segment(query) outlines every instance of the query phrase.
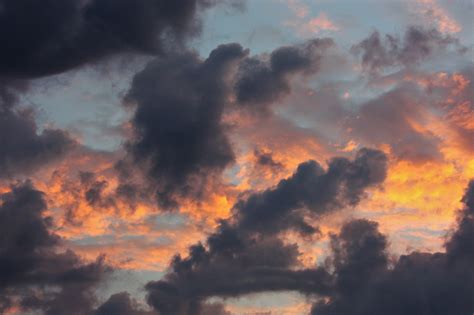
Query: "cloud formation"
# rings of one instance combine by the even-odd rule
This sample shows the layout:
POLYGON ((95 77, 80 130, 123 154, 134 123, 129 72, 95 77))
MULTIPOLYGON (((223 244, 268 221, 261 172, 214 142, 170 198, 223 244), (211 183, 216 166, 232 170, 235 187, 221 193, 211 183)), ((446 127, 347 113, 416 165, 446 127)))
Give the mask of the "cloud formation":
POLYGON ((400 256, 393 267, 389 267, 389 257, 386 246, 387 242, 384 236, 379 233, 373 223, 362 221, 346 225, 338 236, 332 236, 332 247, 336 280, 335 291, 329 301, 315 304, 312 311, 312 315, 332 315, 350 312, 352 314, 423 314, 471 314, 474 310, 474 275, 471 266, 474 261, 473 251, 474 227, 474 181, 471 181, 462 200, 465 207, 460 210, 458 225, 445 244, 446 252, 440 253, 430 253, 416 252, 400 256))
POLYGON ((103 280, 110 270, 104 262, 103 258, 99 257, 95 262, 85 263, 73 252, 69 250, 61 252, 59 246, 61 241, 59 237, 50 231, 52 227, 52 218, 45 216, 46 204, 43 194, 32 186, 28 181, 12 188, 10 192, 1 195, 0 218, 0 228, 2 235, 0 242, 0 311, 5 312, 12 307, 19 307, 24 310, 41 310, 46 314, 85 314, 91 309, 96 301, 94 289, 103 280))
POLYGON ((137 74, 125 99, 128 104, 134 104, 136 109, 132 122, 134 137, 126 144, 126 149, 131 155, 133 164, 140 164, 156 189, 156 193, 161 206, 165 208, 178 207, 178 199, 190 197, 199 200, 210 181, 217 179, 224 169, 233 163, 235 158, 234 151, 227 135, 227 128, 223 121, 223 113, 237 107, 258 111, 262 111, 278 98, 290 92, 290 77, 297 73, 309 75, 317 72, 320 60, 324 51, 334 43, 329 39, 316 39, 300 45, 280 47, 272 52, 268 61, 261 56, 249 57, 247 52, 238 43, 221 45, 212 51, 207 59, 201 60, 195 53, 187 52, 164 58, 159 58, 149 63, 144 70, 137 74), (238 106, 232 106, 234 97, 238 106))
MULTIPOLYGON (((184 45, 186 40, 198 34, 201 28, 200 13, 205 9, 228 1, 189 0, 174 2, 158 0, 112 0, 70 1, 55 0, 41 1, 29 0, 20 2, 13 0, 0 0, 0 39, 5 46, 0 53, 0 122, 0 177, 11 177, 18 173, 27 174, 45 164, 56 160, 61 157, 74 146, 75 142, 66 131, 56 129, 46 128, 39 135, 33 111, 18 109, 18 95, 27 91, 29 79, 61 73, 85 65, 89 65, 120 54, 138 54, 159 55, 184 45)), ((234 7, 239 6, 240 1, 236 0, 227 2, 234 7)))
POLYGON ((330 253, 326 265, 312 269, 298 269, 298 247, 294 244, 285 245, 280 239, 268 235, 256 238, 242 232, 223 221, 216 232, 207 239, 207 248, 200 244, 191 247, 187 259, 176 256, 171 265, 172 271, 162 280, 147 284, 148 303, 163 314, 199 314, 202 301, 211 296, 233 297, 256 292, 285 291, 292 290, 325 298, 314 304, 311 313, 315 315, 331 315, 347 313, 362 314, 380 313, 387 314, 470 314, 474 309, 474 276, 470 267, 473 262, 474 216, 474 181, 471 181, 462 200, 464 207, 460 210, 458 223, 445 244, 446 251, 437 253, 412 252, 394 260, 388 250, 388 238, 378 231, 378 223, 364 219, 352 220, 343 225, 339 233, 330 235, 330 253))
POLYGON ((385 177, 386 167, 386 157, 382 152, 368 149, 361 149, 353 161, 343 158, 335 158, 331 160, 326 171, 314 161, 302 163, 291 177, 283 180, 275 187, 260 193, 254 193, 245 200, 237 202, 234 208, 234 215, 231 219, 221 221, 217 231, 209 236, 205 246, 200 243, 190 248, 188 257, 175 256, 171 264, 172 271, 161 280, 147 284, 148 296, 148 303, 162 314, 200 314, 200 308, 205 299, 213 296, 224 297, 233 297, 257 292, 294 290, 304 293, 327 295, 331 291, 330 274, 324 268, 306 269, 293 269, 301 264, 298 258, 300 254, 297 244, 285 244, 277 235, 291 228, 310 237, 318 231, 305 221, 305 210, 317 214, 338 210, 346 206, 357 204, 367 188, 382 183, 385 177))
POLYGON ((247 58, 241 63, 236 84, 236 99, 241 105, 250 107, 257 111, 265 110, 266 107, 291 91, 290 82, 291 75, 302 74, 306 75, 315 74, 319 69, 320 63, 325 51, 334 44, 333 40, 328 38, 316 39, 307 41, 299 45, 281 47, 273 51, 267 58, 257 57, 247 58))
POLYGON ((221 1, 195 0, 188 0, 173 2, 158 0, 112 0, 72 1, 50 0, 41 2, 30 0, 20 2, 13 0, 1 0, 0 5, 0 39, 5 44, 0 54, 0 73, 4 76, 19 78, 30 78, 58 73, 120 53, 137 53, 154 54, 166 52, 169 47, 179 45, 185 39, 197 34, 200 29, 199 10, 215 4, 221 1))
MULTIPOLYGON (((371 34, 350 50, 362 63, 357 65, 342 41, 338 47, 331 38, 313 39, 253 55, 237 43, 219 45, 205 58, 198 51, 207 51, 208 43, 193 41, 207 22, 213 31, 202 38, 214 47, 220 35, 221 11, 211 9, 209 22, 203 20, 205 10, 222 3, 239 8, 240 0, 64 0, 24 1, 0 0, 0 38, 5 46, 0 55, 0 313, 10 314, 83 315, 230 315, 233 308, 219 302, 265 293, 294 291, 304 296, 313 314, 472 314, 474 306, 473 244, 474 182, 469 183, 455 223, 451 222, 461 189, 474 174, 473 71, 461 39, 466 37, 458 12, 442 8, 434 1, 420 0, 423 16, 434 18, 435 30, 411 25, 402 36, 371 34), (154 59, 135 75, 123 99, 129 116, 120 118, 124 146, 114 152, 98 152, 81 145, 68 131, 37 123, 36 113, 45 109, 41 103, 37 111, 25 106, 31 81, 123 57, 151 54, 154 59), (124 291, 99 299, 112 271, 110 264, 119 269, 164 271, 164 276, 145 285, 146 301, 124 291), (443 241, 437 238, 450 224, 455 225, 443 241), (346 219, 346 215, 372 219, 346 219), (179 208, 179 212, 158 211, 179 208)), ((331 31, 343 41, 356 33, 358 25, 329 6, 310 20, 311 5, 288 0, 306 31, 331 31)), ((279 29, 287 44, 296 38, 279 29)), ((99 106, 112 121, 116 115, 99 106)), ((122 86, 114 86, 110 93, 121 93, 122 86)))
POLYGON ((233 64, 245 56, 246 52, 239 44, 229 44, 220 46, 211 52, 208 58, 202 62, 194 53, 187 53, 164 59, 158 59, 148 64, 144 70, 136 75, 126 99, 136 104, 136 110, 132 122, 135 133, 134 138, 126 145, 135 163, 143 165, 148 177, 157 187, 157 197, 163 207, 176 207, 175 196, 194 196, 198 198, 210 178, 219 173, 234 160, 234 154, 221 120, 230 87, 226 80, 233 64))
POLYGON ((363 68, 372 73, 376 73, 382 71, 386 68, 404 66, 402 67, 412 66, 436 52, 445 50, 449 48, 457 48, 460 52, 464 50, 457 38, 448 34, 443 34, 436 29, 427 29, 415 26, 411 26, 406 31, 402 40, 398 36, 387 34, 383 39, 378 31, 374 32, 368 37, 352 47, 351 50, 354 54, 361 56, 361 59, 363 68))

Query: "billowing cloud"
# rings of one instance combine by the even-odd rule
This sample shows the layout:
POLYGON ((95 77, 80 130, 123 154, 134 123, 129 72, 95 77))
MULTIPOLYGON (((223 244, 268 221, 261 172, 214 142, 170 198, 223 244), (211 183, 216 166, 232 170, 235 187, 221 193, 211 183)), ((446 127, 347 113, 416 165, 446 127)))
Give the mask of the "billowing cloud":
POLYGON ((291 91, 290 82, 291 76, 298 73, 307 75, 316 73, 319 69, 321 59, 325 51, 334 44, 332 40, 328 38, 310 40, 300 45, 281 47, 273 51, 268 58, 256 57, 245 59, 240 65, 238 77, 236 84, 236 99, 241 104, 257 110, 264 110, 267 105, 274 102, 291 91))
POLYGON ((435 314, 471 314, 474 310, 474 275, 471 266, 474 258, 473 253, 474 226, 473 207, 474 182, 471 181, 463 199, 464 207, 459 213, 459 224, 446 243, 446 253, 431 253, 415 252, 402 256, 389 269, 389 257, 386 249, 387 241, 376 229, 376 225, 365 221, 353 222, 343 228, 340 235, 333 237, 332 242, 336 281, 335 291, 329 301, 314 304, 312 315, 331 315, 349 312, 353 314, 435 314))
POLYGON ((238 107, 247 107, 252 110, 261 111, 278 98, 290 92, 290 77, 294 74, 314 74, 317 70, 323 51, 333 43, 330 39, 308 41, 300 45, 281 47, 272 52, 267 62, 262 56, 248 57, 248 51, 237 44, 222 45, 213 50, 206 60, 201 60, 196 54, 189 52, 167 58, 157 59, 148 64, 145 69, 136 75, 129 92, 126 97, 126 101, 137 106, 132 122, 134 137, 127 145, 127 150, 131 155, 133 164, 141 164, 148 178, 154 183, 159 201, 163 207, 176 207, 179 197, 189 197, 200 199, 209 181, 221 174, 224 169, 234 162, 235 154, 227 135, 223 117, 224 111, 233 109, 233 98, 238 107))
POLYGON ((36 170, 41 166, 48 163, 53 162, 64 156, 76 145, 76 141, 64 130, 46 128, 39 135, 33 111, 26 109, 15 109, 4 107, 0 105, 0 178, 7 178, 22 174, 27 174, 36 170))
POLYGON ((234 208, 235 213, 233 218, 221 222, 216 232, 208 237, 206 247, 199 243, 191 247, 187 258, 176 256, 171 264, 172 271, 161 280, 147 284, 148 303, 163 314, 200 314, 201 303, 207 298, 215 296, 229 297, 258 292, 295 290, 306 293, 328 294, 330 288, 329 273, 322 268, 294 270, 300 264, 298 258, 300 254, 296 244, 286 244, 276 235, 288 229, 295 229, 308 235, 315 234, 316 230, 304 221, 303 209, 321 213, 342 208, 347 205, 354 205, 358 203, 366 188, 381 183, 385 177, 386 159, 382 152, 362 148, 353 161, 342 158, 331 159, 327 172, 314 161, 301 164, 293 176, 280 182, 276 187, 263 192, 253 194, 244 201, 239 201, 234 208))
MULTIPOLYGON (((0 177, 11 177, 18 174, 30 173, 45 164, 56 160, 61 157, 74 146, 75 142, 67 132, 58 129, 46 128, 39 133, 33 112, 29 110, 17 109, 18 94, 23 93, 27 90, 28 84, 25 80, 59 73, 121 54, 163 54, 173 47, 184 45, 184 40, 199 33, 201 25, 200 12, 204 9, 225 1, 192 0, 175 3, 158 0, 121 0, 65 1, 51 0, 46 2, 1 0, 0 5, 0 39, 5 44, 0 54, 0 122, 0 177)), ((239 0, 229 1, 232 6, 238 6, 239 0)))
POLYGON ((28 174, 36 170, 41 165, 57 160, 62 157, 76 145, 75 140, 66 132, 58 129, 48 128, 43 129, 38 135, 38 127, 35 121, 35 114, 31 109, 23 108, 18 108, 19 94, 28 89, 28 83, 24 81, 0 79, 0 178, 10 178, 18 174, 28 174))
MULTIPOLYGON (((471 43, 462 21, 462 6, 448 10, 434 0, 417 0, 412 13, 417 17, 431 17, 433 21, 417 21, 435 29, 411 26, 401 36, 375 33, 358 43, 351 37, 362 32, 358 9, 345 16, 333 5, 286 0, 297 19, 294 25, 304 33, 333 32, 347 26, 338 36, 339 46, 329 37, 296 43, 300 31, 265 16, 258 21, 285 41, 284 47, 279 43, 259 43, 253 56, 238 43, 215 45, 219 37, 230 30, 244 36, 248 25, 253 31, 256 14, 248 14, 249 25, 224 24, 238 17, 213 7, 222 2, 239 8, 240 0, 69 0, 24 1, 0 0, 0 38, 5 45, 0 54, 0 314, 147 315, 223 315, 264 312, 330 314, 470 314, 474 312, 473 237, 474 182, 470 184, 462 200, 458 200, 468 179, 474 177, 473 69, 464 54, 471 43), (118 124, 124 145, 113 152, 96 151, 81 145, 79 139, 53 125, 67 125, 63 107, 51 125, 39 123, 50 110, 49 98, 35 99, 41 92, 28 94, 29 84, 52 82, 62 77, 43 77, 139 55, 154 56, 138 59, 150 62, 132 78, 120 71, 121 81, 103 92, 103 81, 92 87, 105 104, 114 92, 113 102, 124 101, 118 124), (119 288, 108 279, 113 266, 132 280, 119 288), (141 285, 146 298, 138 297, 135 287, 141 285), (203 26, 209 33, 195 41, 203 26), (215 46, 206 58, 200 55, 215 46), (294 304, 284 305, 291 295, 294 304), (256 299, 260 306, 249 306, 256 299)), ((51 109, 65 101, 72 85, 52 91, 51 109)), ((77 92, 77 114, 93 115, 79 105, 85 95, 77 92)), ((78 74, 86 91, 90 86, 87 70, 78 74)), ((115 114, 99 105, 95 108, 115 121, 115 114)), ((251 8, 267 7, 270 14, 273 8, 255 1, 251 8)), ((386 23, 374 26, 383 30, 392 27, 386 23)), ((374 12, 388 5, 372 6, 374 12)))
POLYGON ((283 180, 274 188, 268 189, 261 193, 255 193, 245 200, 237 203, 234 208, 238 221, 239 229, 248 230, 259 233, 270 234, 288 229, 294 229, 303 234, 313 234, 316 230, 304 220, 306 216, 321 215, 336 209, 356 205, 360 200, 366 188, 382 183, 386 175, 387 160, 385 155, 379 151, 366 149, 362 149, 357 154, 353 162, 344 158, 334 158, 329 161, 327 170, 324 170, 316 161, 310 161, 300 164, 295 172, 290 178, 283 180))
POLYGON ((0 54, 0 71, 2 76, 27 78, 59 73, 78 66, 121 53, 139 53, 154 54, 164 52, 168 46, 179 44, 182 40, 199 32, 200 24, 198 11, 202 8, 215 4, 219 1, 193 0, 174 2, 158 0, 113 0, 71 1, 49 0, 47 2, 3 0, 0 3, 0 38, 5 45, 0 54))
POLYGON ((462 201, 465 207, 459 211, 459 221, 446 243, 446 251, 442 253, 413 252, 393 260, 388 250, 388 238, 378 231, 378 224, 364 219, 349 221, 341 229, 339 233, 331 235, 331 253, 324 267, 312 269, 293 269, 298 266, 298 250, 296 245, 284 245, 281 240, 268 236, 264 238, 251 238, 235 229, 226 222, 222 222, 217 232, 208 238, 207 248, 200 244, 191 247, 189 257, 182 259, 179 255, 172 261, 172 270, 164 279, 147 285, 149 291, 148 302, 163 314, 200 314, 200 306, 203 299, 212 296, 232 297, 250 293, 266 291, 293 290, 326 298, 314 304, 311 314, 339 314, 349 312, 357 314, 379 313, 390 314, 431 314, 451 312, 467 315, 474 310, 474 277, 470 267, 473 261, 472 242, 474 228, 473 211, 474 182, 470 182, 462 201))
POLYGON ((132 86, 127 96, 128 101, 136 103, 137 108, 132 122, 136 134, 127 146, 135 163, 142 164, 147 175, 157 186, 158 200, 166 207, 175 206, 175 196, 200 196, 208 178, 219 173, 234 160, 234 154, 221 120, 229 88, 226 78, 233 64, 247 54, 239 44, 221 45, 212 52, 207 60, 202 61, 193 53, 175 56, 167 59, 153 61, 141 72, 135 76, 132 86))
POLYGON ((11 191, 1 195, 0 220, 2 235, 0 242, 0 310, 4 312, 13 307, 18 307, 23 310, 41 310, 46 314, 84 314, 92 308, 96 300, 94 289, 104 278, 110 270, 104 262, 103 258, 98 258, 96 262, 85 263, 71 250, 60 252, 60 238, 50 231, 52 222, 50 217, 45 216, 46 206, 43 194, 35 189, 31 183, 27 182, 14 187, 11 191))

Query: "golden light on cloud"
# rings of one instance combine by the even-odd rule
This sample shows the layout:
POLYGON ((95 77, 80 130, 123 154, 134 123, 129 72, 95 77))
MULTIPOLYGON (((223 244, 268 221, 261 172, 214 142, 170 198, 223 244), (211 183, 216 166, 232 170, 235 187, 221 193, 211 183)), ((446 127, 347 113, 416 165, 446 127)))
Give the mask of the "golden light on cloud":
POLYGON ((441 32, 446 33, 459 33, 462 29, 461 25, 455 20, 451 17, 449 13, 435 0, 416 0, 414 3, 420 15, 425 19, 428 24, 434 24, 441 32))

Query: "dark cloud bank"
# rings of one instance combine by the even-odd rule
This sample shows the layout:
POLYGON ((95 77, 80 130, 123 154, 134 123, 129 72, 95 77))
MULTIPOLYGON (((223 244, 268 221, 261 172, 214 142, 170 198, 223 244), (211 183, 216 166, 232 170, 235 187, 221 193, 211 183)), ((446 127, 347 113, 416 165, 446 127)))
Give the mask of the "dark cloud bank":
MULTIPOLYGON (((471 268, 474 261, 474 180, 469 185, 463 198, 464 207, 460 211, 457 225, 445 242, 445 252, 434 253, 414 252, 395 259, 387 250, 388 240, 378 229, 378 223, 362 219, 347 222, 338 234, 331 235, 330 255, 325 265, 310 269, 300 268, 298 261, 298 248, 296 244, 286 244, 275 235, 257 228, 252 230, 243 226, 239 210, 231 221, 222 221, 217 231, 208 237, 206 245, 198 244, 190 248, 188 258, 176 256, 171 265, 171 270, 162 280, 148 283, 148 303, 162 314, 201 314, 200 309, 203 301, 210 297, 236 297, 258 292, 296 291, 314 298, 324 298, 314 304, 311 313, 315 315, 358 314, 419 314, 423 315, 444 314, 471 314, 474 310, 474 273, 471 268)), ((280 183, 277 188, 253 195, 249 198, 260 198, 271 193, 283 193, 282 184, 297 181, 299 170, 292 177, 280 183)), ((319 212, 335 200, 329 200, 309 209, 319 212)), ((323 174, 306 176, 323 179, 331 173, 330 168, 323 174)), ((279 225, 273 221, 269 213, 268 227, 275 228, 279 225)), ((289 213, 297 213, 297 209, 289 204, 285 209, 289 213)), ((300 229, 300 222, 290 220, 293 228, 300 229)), ((264 215, 263 208, 255 207, 255 213, 264 215)), ((308 186, 314 189, 313 196, 318 194, 317 184, 308 186)), ((304 196, 300 196, 300 203, 308 202, 304 196)), ((337 185, 346 186, 347 182, 339 181, 337 185)), ((365 184, 369 186, 376 184, 376 180, 365 184)), ((262 207, 271 206, 262 200, 262 207)))
POLYGON ((60 252, 61 239, 51 231, 52 219, 45 216, 46 204, 43 194, 28 182, 12 187, 11 191, 0 196, 0 229, 2 236, 0 240, 0 311, 4 312, 12 306, 22 306, 24 310, 43 310, 45 314, 86 314, 96 301, 94 287, 103 280, 110 270, 104 263, 102 258, 98 258, 96 262, 84 263, 71 251, 60 252))
POLYGON ((294 230, 308 236, 316 233, 317 228, 306 222, 307 217, 315 218, 344 206, 357 204, 367 188, 381 183, 385 177, 386 159, 382 152, 365 149, 359 152, 353 161, 343 158, 334 158, 329 163, 328 169, 324 170, 319 164, 313 161, 302 163, 291 177, 280 182, 276 187, 254 194, 234 205, 234 215, 231 219, 221 222, 217 231, 208 237, 207 244, 198 244, 190 248, 189 256, 185 258, 176 255, 171 265, 171 271, 164 279, 147 285, 149 304, 163 314, 199 314, 202 302, 210 296, 233 297, 256 292, 293 290, 308 294, 312 293, 329 294, 331 290, 331 276, 325 268, 307 269, 295 269, 298 265, 299 250, 296 244, 285 244, 277 235, 287 230, 294 230))
POLYGON ((169 273, 161 280, 147 284, 148 302, 155 310, 145 310, 125 292, 115 294, 97 308, 94 289, 111 271, 100 257, 96 262, 84 263, 70 251, 59 252, 60 238, 51 232, 51 219, 44 216, 46 205, 42 194, 28 183, 20 184, 1 196, 0 218, 2 235, 0 250, 0 306, 3 311, 14 305, 21 305, 24 310, 41 310, 46 314, 202 314, 228 314, 222 305, 204 303, 208 297, 236 297, 258 292, 296 291, 315 298, 325 297, 314 305, 311 314, 470 314, 474 309, 474 275, 472 271, 474 243, 474 180, 470 183, 462 200, 464 207, 458 211, 457 227, 450 233, 445 244, 445 252, 435 253, 414 252, 394 259, 387 250, 388 239, 378 231, 377 223, 362 219, 347 222, 338 234, 331 235, 330 252, 326 264, 313 268, 302 268, 298 260, 299 252, 296 244, 287 244, 277 236, 288 228, 302 232, 300 220, 289 219, 289 224, 282 225, 266 209, 278 207, 284 217, 298 217, 303 209, 320 218, 325 212, 338 210, 334 205, 355 204, 364 193, 365 188, 380 184, 385 174, 385 158, 379 151, 362 150, 354 160, 338 158, 330 161, 328 168, 316 172, 304 167, 315 162, 306 162, 299 167, 293 176, 281 181, 276 187, 254 194, 235 205, 233 218, 221 222, 219 228, 207 238, 206 243, 192 246, 187 257, 177 256, 173 259, 169 273), (257 215, 249 217, 257 222, 267 215, 269 228, 262 231, 259 226, 244 224, 250 220, 244 209, 252 204, 252 199, 260 199, 259 206, 252 209, 257 215), (279 207, 275 204, 279 199, 271 195, 289 196, 288 200, 295 200, 279 207), (334 188, 331 195, 319 188, 318 182, 334 188), (295 195, 291 190, 309 192, 295 195), (314 197, 323 194, 328 198, 320 199, 314 197))
POLYGON ((16 78, 30 78, 63 72, 75 67, 124 52, 153 54, 166 52, 172 46, 182 44, 185 39, 200 32, 199 9, 210 6, 219 1, 199 0, 181 0, 177 1, 155 0, 104 0, 76 1, 48 0, 44 1, 28 0, 21 1, 11 0, 1 0, 0 5, 0 36, 3 46, 0 56, 0 74, 16 78))

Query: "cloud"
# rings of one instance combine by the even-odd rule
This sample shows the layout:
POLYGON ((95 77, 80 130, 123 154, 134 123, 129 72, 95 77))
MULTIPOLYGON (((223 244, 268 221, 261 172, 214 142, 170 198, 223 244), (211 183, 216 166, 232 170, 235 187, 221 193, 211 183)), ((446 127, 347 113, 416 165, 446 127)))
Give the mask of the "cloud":
MULTIPOLYGON (((0 162, 0 177, 12 177, 18 174, 27 174, 43 165, 61 157, 74 146, 75 142, 67 132, 56 129, 46 128, 39 135, 32 111, 17 109, 18 95, 29 89, 27 80, 62 72, 124 53, 145 54, 163 54, 172 46, 182 45, 186 39, 200 32, 200 10, 216 5, 222 1, 190 0, 178 4, 160 0, 112 0, 71 1, 51 0, 40 2, 30 0, 19 2, 12 0, 0 0, 0 39, 5 44, 0 54, 0 162)), ((239 1, 230 1, 234 7, 239 1)))
POLYGON ((387 68, 403 66, 403 67, 412 66, 418 63, 422 60, 432 55, 436 52, 446 50, 450 48, 455 48, 462 52, 463 48, 460 44, 458 39, 450 35, 441 34, 437 29, 427 29, 419 27, 411 26, 406 31, 402 40, 396 36, 387 34, 383 39, 377 31, 373 32, 370 36, 352 47, 351 50, 355 55, 361 56, 362 60, 362 67, 366 70, 372 73, 377 73, 387 68))
POLYGON ((237 102, 252 109, 259 111, 264 111, 269 104, 290 93, 290 79, 293 75, 298 74, 311 75, 317 73, 323 53, 330 47, 334 45, 333 41, 328 38, 310 40, 298 45, 281 47, 273 51, 267 60, 263 57, 254 57, 246 59, 241 63, 235 88, 237 102))
POLYGON ((63 252, 59 251, 61 239, 49 230, 53 227, 51 217, 45 216, 46 205, 43 194, 35 189, 31 183, 27 182, 13 187, 11 191, 1 195, 0 218, 0 228, 2 235, 0 242, 0 309, 3 313, 12 307, 19 307, 24 310, 41 310, 46 314, 83 314, 89 310, 95 302, 95 294, 94 290, 97 284, 103 280, 110 270, 104 262, 103 257, 99 257, 95 262, 85 263, 73 252, 69 250, 63 252))
POLYGON ((271 153, 269 152, 264 152, 259 150, 255 150, 254 152, 254 156, 257 160, 255 162, 257 166, 262 167, 266 167, 277 171, 283 168, 285 166, 279 162, 275 161, 271 153))
POLYGON ((342 158, 331 159, 327 172, 314 161, 302 163, 293 176, 280 182, 276 187, 263 192, 254 194, 234 206, 234 216, 227 220, 222 220, 216 232, 209 236, 205 246, 199 243, 190 248, 188 257, 175 256, 171 264, 172 270, 161 280, 148 283, 146 287, 148 291, 148 303, 162 314, 200 314, 200 308, 205 299, 213 296, 224 297, 234 297, 246 294, 268 291, 284 291, 293 290, 305 293, 329 294, 330 288, 330 275, 324 268, 304 269, 294 269, 300 265, 298 258, 300 254, 297 244, 285 244, 277 235, 291 228, 309 235, 316 233, 315 229, 308 225, 301 214, 301 209, 322 213, 358 203, 366 188, 381 183, 385 177, 386 159, 382 152, 362 148, 353 161, 342 158))
POLYGON ((306 4, 298 0, 287 0, 287 5, 291 12, 293 13, 294 17, 284 22, 284 25, 292 27, 299 35, 306 37, 310 37, 323 32, 327 31, 332 32, 337 31, 341 28, 335 22, 331 20, 325 12, 320 12, 316 17, 312 17, 310 7, 306 4))
POLYGON ((219 173, 235 159, 221 119, 230 88, 226 78, 233 64, 245 56, 246 52, 239 44, 219 45, 206 60, 202 61, 193 53, 179 54, 170 58, 154 60, 142 71, 135 76, 132 86, 127 96, 127 100, 136 104, 136 111, 132 120, 135 136, 128 144, 127 148, 131 155, 134 163, 143 165, 148 178, 157 186, 157 196, 162 205, 166 207, 176 206, 175 196, 188 196, 199 197, 208 179, 219 173))
POLYGON ((65 154, 75 147, 76 143, 68 133, 61 130, 50 128, 44 128, 40 135, 38 132, 38 128, 35 121, 35 116, 32 110, 24 108, 17 108, 20 93, 22 93, 28 89, 28 82, 20 80, 0 79, 0 178, 11 178, 18 174, 25 175, 37 170, 39 166, 55 161, 65 156, 65 154))
POLYGON ((361 105, 358 111, 352 118, 347 119, 346 123, 352 136, 377 146, 386 145, 390 146, 392 154, 398 158, 417 162, 424 161, 435 160, 441 158, 440 147, 441 139, 428 130, 424 130, 422 126, 427 125, 422 122, 427 119, 429 102, 428 97, 420 90, 409 85, 405 84, 398 87, 366 103, 361 105))
POLYGON ((19 95, 27 91, 29 79, 55 74, 121 54, 164 54, 172 47, 181 46, 188 38, 198 34, 200 30, 200 11, 223 2, 235 7, 240 1, 228 1, 188 0, 180 3, 158 0, 106 0, 72 1, 51 0, 39 2, 32 0, 21 1, 0 0, 0 39, 5 44, 0 53, 0 166, 0 177, 13 177, 19 174, 27 174, 43 165, 56 160, 69 151, 76 143, 67 132, 46 127, 39 135, 33 111, 17 108, 19 95))
POLYGON ((413 252, 395 259, 388 251, 388 238, 379 232, 377 223, 364 219, 352 220, 343 225, 339 233, 331 235, 331 252, 324 267, 309 269, 294 269, 298 264, 298 250, 295 244, 286 245, 280 240, 268 234, 261 238, 246 233, 223 221, 217 231, 208 238, 206 247, 200 244, 191 247, 189 256, 183 260, 179 255, 172 261, 172 270, 164 279, 147 284, 149 304, 164 314, 199 314, 200 303, 208 296, 233 297, 256 292, 292 290, 325 298, 313 304, 312 315, 327 315, 347 313, 362 314, 378 313, 389 314, 468 314, 473 311, 474 277, 470 267, 473 263, 474 211, 474 181, 471 181, 462 200, 464 207, 460 210, 458 223, 446 242, 446 252, 433 253, 413 252))
MULTIPOLYGON (((268 61, 264 60, 262 56, 252 57, 238 44, 221 45, 212 51, 207 59, 201 60, 195 53, 187 52, 164 58, 159 58, 149 63, 144 70, 137 74, 125 99, 127 103, 135 105, 136 109, 132 122, 134 136, 125 147, 130 154, 132 167, 139 163, 156 189, 158 200, 163 208, 177 208, 179 198, 202 199, 207 185, 219 177, 223 170, 234 162, 234 152, 226 132, 227 128, 223 121, 223 116, 226 111, 248 108, 253 111, 262 111, 278 98, 290 92, 289 78, 295 74, 313 75, 317 71, 322 52, 333 43, 330 39, 308 41, 300 45, 280 47, 272 52, 268 61)), ((131 165, 124 161, 123 165, 131 165)))
POLYGON ((315 232, 314 228, 305 222, 305 216, 310 215, 319 215, 348 206, 352 206, 358 203, 366 188, 382 183, 386 175, 387 160, 383 152, 367 149, 363 149, 358 152, 354 161, 343 158, 333 158, 328 163, 328 169, 324 170, 316 161, 310 161, 300 164, 294 174, 287 179, 280 181, 276 187, 252 195, 247 199, 238 202, 234 207, 238 222, 239 229, 248 230, 265 234, 270 234, 288 229, 294 229, 303 234, 311 234, 315 232))
POLYGON ((39 2, 32 0, 19 2, 14 0, 1 0, 0 5, 1 10, 0 21, 0 39, 5 44, 0 54, 0 71, 4 77, 27 78, 43 76, 58 73, 120 53, 158 54, 167 51, 169 47, 181 44, 183 40, 199 33, 200 28, 199 13, 201 9, 218 3, 221 1, 191 0, 173 2, 158 0, 107 0, 73 1, 50 0, 39 2))
POLYGON ((315 315, 332 315, 350 312, 352 314, 408 314, 471 314, 474 310, 474 274, 471 267, 473 262, 474 216, 473 200, 474 192, 474 181, 471 181, 463 199, 464 207, 459 213, 459 224, 445 244, 446 253, 431 253, 415 252, 401 256, 390 268, 385 238, 377 231, 374 223, 361 221, 347 225, 342 230, 340 236, 333 236, 332 243, 336 281, 336 286, 333 296, 325 302, 316 303, 311 313, 315 315), (354 229, 354 224, 359 227, 354 229))
POLYGON ((412 8, 414 8, 417 12, 418 17, 420 17, 425 20, 425 23, 429 25, 433 25, 443 33, 457 33, 462 31, 462 27, 456 20, 452 18, 447 10, 435 0, 418 0, 410 3, 412 8))
POLYGON ((113 295, 96 310, 91 315, 156 315, 156 313, 149 311, 143 310, 137 302, 126 292, 121 292, 113 295))
POLYGON ((10 178, 20 174, 28 174, 37 170, 40 166, 56 161, 64 156, 76 146, 76 142, 67 132, 58 129, 46 128, 39 135, 33 112, 27 109, 12 109, 5 106, 2 108, 0 103, 0 178, 10 178))

